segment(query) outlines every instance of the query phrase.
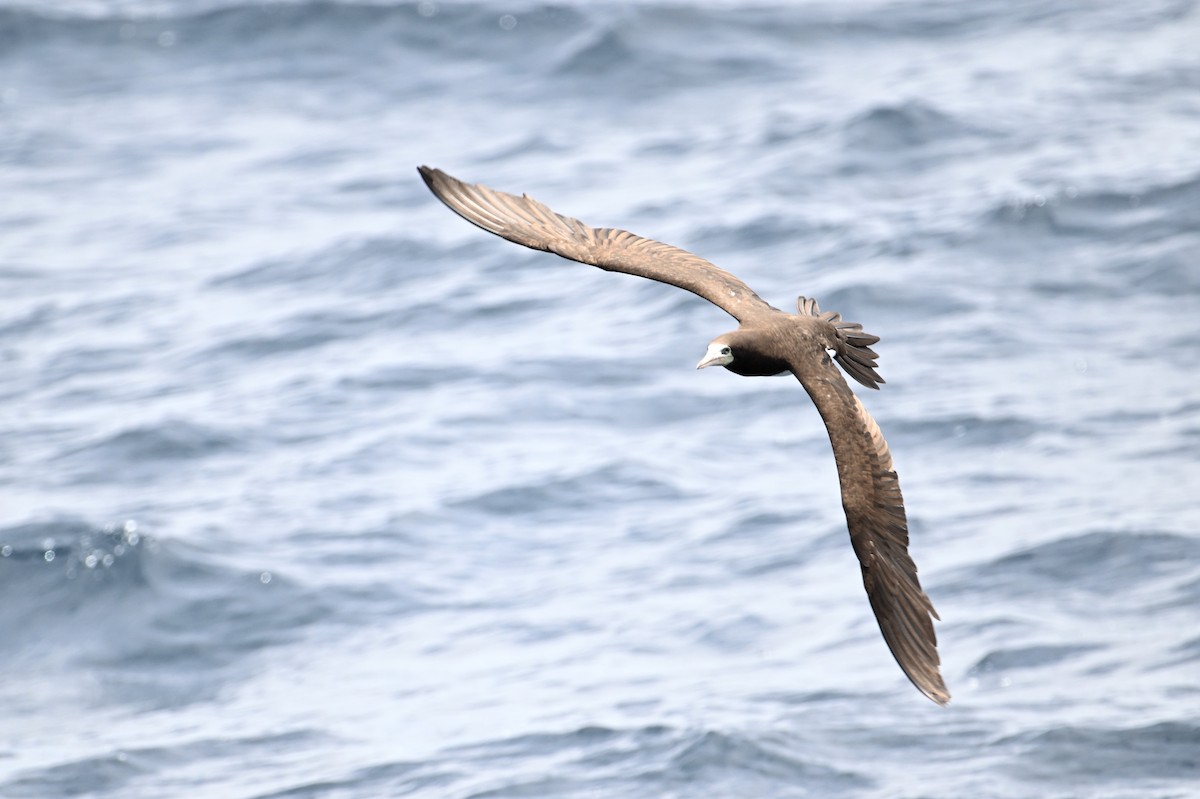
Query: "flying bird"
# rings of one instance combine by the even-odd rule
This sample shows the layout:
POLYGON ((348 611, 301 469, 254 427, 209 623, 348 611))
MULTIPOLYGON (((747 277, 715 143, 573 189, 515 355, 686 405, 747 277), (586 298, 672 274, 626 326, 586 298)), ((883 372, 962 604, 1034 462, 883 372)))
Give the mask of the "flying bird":
POLYGON ((876 372, 878 356, 870 347, 880 339, 865 332, 860 324, 843 321, 838 313, 822 312, 815 300, 800 296, 795 315, 771 307, 738 278, 688 251, 615 228, 594 228, 557 212, 527 195, 517 196, 461 181, 440 170, 421 165, 418 170, 428 187, 445 205, 472 224, 515 243, 607 270, 639 276, 685 289, 715 304, 739 322, 738 329, 713 338, 697 367, 721 366, 742 376, 767 376, 790 372, 800 381, 825 423, 832 446, 851 543, 859 561, 866 593, 887 645, 905 674, 924 695, 941 706, 951 698, 940 674, 933 619, 939 618, 918 580, 917 569, 907 550, 909 541, 904 503, 890 453, 881 431, 834 364, 863 385, 876 390, 884 381, 876 372))

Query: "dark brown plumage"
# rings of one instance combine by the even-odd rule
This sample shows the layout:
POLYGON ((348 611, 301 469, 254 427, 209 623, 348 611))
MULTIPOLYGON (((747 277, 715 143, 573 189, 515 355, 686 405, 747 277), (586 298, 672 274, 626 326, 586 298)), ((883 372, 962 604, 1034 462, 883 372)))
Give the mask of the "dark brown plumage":
POLYGON ((880 340, 834 313, 821 312, 815 300, 800 297, 796 314, 788 314, 767 304, 737 278, 687 251, 618 229, 594 228, 555 212, 527 195, 520 197, 460 181, 439 170, 423 166, 418 170, 432 192, 454 212, 477 226, 516 243, 608 270, 640 276, 686 289, 725 310, 739 322, 738 329, 715 338, 698 368, 720 364, 736 374, 758 376, 792 371, 816 405, 831 439, 851 542, 861 566, 864 585, 885 640, 902 669, 922 693, 944 706, 951 698, 941 677, 932 618, 939 618, 919 583, 916 566, 908 553, 908 531, 903 500, 889 450, 878 427, 832 362, 836 361, 855 380, 875 390, 883 381, 876 372, 877 356, 869 347, 880 340))

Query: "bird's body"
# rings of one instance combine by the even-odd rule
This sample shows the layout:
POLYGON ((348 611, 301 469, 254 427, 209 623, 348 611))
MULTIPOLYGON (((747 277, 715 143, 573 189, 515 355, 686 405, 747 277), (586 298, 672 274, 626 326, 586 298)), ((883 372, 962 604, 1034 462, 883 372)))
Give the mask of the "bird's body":
POLYGON ((877 425, 848 385, 835 363, 863 385, 876 389, 883 381, 875 370, 878 356, 869 347, 880 340, 834 313, 821 312, 815 300, 800 297, 793 315, 768 305, 735 276, 684 250, 617 229, 592 227, 558 214, 526 195, 521 197, 462 182, 438 170, 420 166, 419 171, 432 192, 450 208, 475 225, 524 246, 552 252, 569 259, 674 285, 707 299, 737 319, 740 327, 713 340, 698 368, 719 365, 742 376, 767 376, 790 372, 800 381, 825 423, 833 449, 852 546, 860 562, 864 584, 883 636, 900 666, 918 689, 937 704, 946 704, 950 698, 940 674, 932 618, 938 617, 918 581, 916 567, 908 553, 908 532, 903 500, 888 447, 877 425))

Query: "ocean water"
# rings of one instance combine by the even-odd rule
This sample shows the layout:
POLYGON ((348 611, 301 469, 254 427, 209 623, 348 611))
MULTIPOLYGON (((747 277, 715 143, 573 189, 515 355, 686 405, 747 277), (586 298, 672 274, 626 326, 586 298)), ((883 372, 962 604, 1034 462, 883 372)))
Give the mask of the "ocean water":
POLYGON ((0 0, 0 797, 374 798, 379 797, 1109 797, 1200 797, 1200 51, 1197 2, 868 0, 807 2, 332 2, 0 0), (908 504, 913 553, 940 616, 940 650, 953 704, 939 709, 911 688, 879 637, 847 538, 825 429, 797 383, 693 368, 709 340, 734 325, 722 312, 682 291, 528 251, 477 230, 445 210, 417 178, 418 163, 538 199, 594 225, 619 226, 689 248, 742 277, 769 302, 788 310, 802 293, 880 335, 882 392, 858 391, 888 437, 908 504))

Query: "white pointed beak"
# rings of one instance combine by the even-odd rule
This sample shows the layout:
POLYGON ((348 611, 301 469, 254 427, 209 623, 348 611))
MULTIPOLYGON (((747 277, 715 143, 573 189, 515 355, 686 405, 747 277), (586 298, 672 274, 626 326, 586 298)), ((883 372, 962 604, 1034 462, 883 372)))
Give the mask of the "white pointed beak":
POLYGON ((727 353, 722 354, 721 350, 728 346, 714 342, 709 345, 704 357, 697 365, 696 369, 701 369, 715 365, 727 365, 733 361, 733 356, 727 353))

